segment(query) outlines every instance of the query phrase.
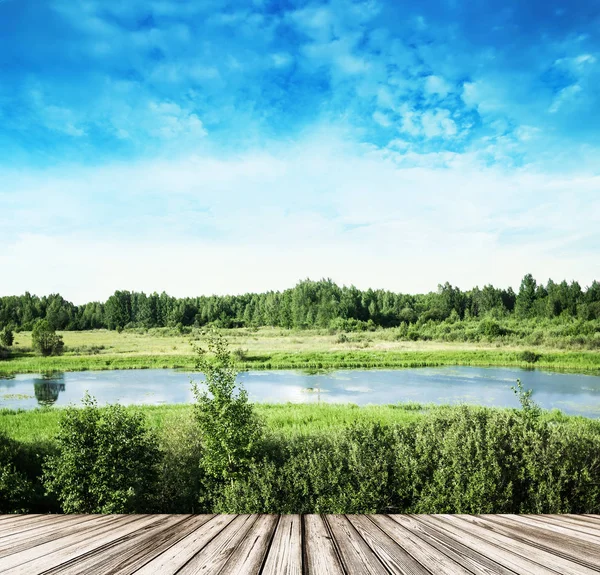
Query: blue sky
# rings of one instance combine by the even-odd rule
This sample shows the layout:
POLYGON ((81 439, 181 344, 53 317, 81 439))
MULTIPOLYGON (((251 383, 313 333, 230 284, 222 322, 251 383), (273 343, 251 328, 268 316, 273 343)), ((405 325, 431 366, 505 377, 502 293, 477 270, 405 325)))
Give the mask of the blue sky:
POLYGON ((337 282, 407 291, 429 291, 445 280, 464 288, 490 283, 516 286, 524 273, 588 283, 600 276, 600 6, 596 1, 460 2, 455 0, 414 2, 246 2, 159 0, 112 2, 96 0, 0 0, 0 243, 0 294, 59 291, 77 302, 106 297, 115 289, 166 290, 176 295, 286 288, 302 277, 332 277, 337 282))

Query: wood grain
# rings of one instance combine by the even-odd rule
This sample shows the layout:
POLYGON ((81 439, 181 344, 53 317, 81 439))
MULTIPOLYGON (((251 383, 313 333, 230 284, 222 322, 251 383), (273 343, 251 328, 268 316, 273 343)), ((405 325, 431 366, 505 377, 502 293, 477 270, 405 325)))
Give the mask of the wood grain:
POLYGON ((10 575, 187 575, 207 573, 218 575, 384 575, 424 575, 441 573, 449 575, 587 575, 600 573, 600 517, 592 515, 443 515, 50 515, 0 515, 0 574, 10 575))

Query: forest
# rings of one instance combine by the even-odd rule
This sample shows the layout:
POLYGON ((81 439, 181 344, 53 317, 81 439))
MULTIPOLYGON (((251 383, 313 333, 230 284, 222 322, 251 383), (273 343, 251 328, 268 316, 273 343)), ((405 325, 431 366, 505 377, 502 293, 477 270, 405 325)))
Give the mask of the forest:
POLYGON ((0 297, 0 328, 9 327, 16 331, 30 331, 38 320, 45 319, 54 330, 87 330, 103 328, 118 330, 131 328, 190 327, 210 326, 224 328, 269 326, 293 329, 332 328, 341 331, 355 331, 441 322, 449 320, 494 319, 558 319, 587 321, 600 319, 600 284, 597 280, 584 290, 576 281, 556 283, 550 279, 544 286, 528 274, 523 279, 517 294, 512 288, 500 289, 490 285, 465 291, 446 283, 433 292, 413 295, 381 290, 360 290, 353 286, 338 286, 332 280, 301 281, 293 289, 226 296, 203 296, 192 298, 174 298, 165 293, 147 295, 142 292, 117 291, 104 302, 92 302, 77 306, 57 294, 39 297, 29 293, 19 296, 0 297))

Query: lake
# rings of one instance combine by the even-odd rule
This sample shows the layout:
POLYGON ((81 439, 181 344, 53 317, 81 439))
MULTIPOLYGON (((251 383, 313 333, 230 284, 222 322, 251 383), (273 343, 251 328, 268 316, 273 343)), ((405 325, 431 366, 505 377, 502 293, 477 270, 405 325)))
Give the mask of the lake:
MULTIPOLYGON (((250 400, 258 402, 328 402, 365 404, 389 404, 408 401, 424 403, 449 404, 463 403, 504 407, 519 407, 518 400, 510 388, 519 377, 526 389, 534 389, 533 398, 542 407, 548 409, 557 408, 566 413, 595 417, 600 416, 600 376, 560 373, 510 368, 465 367, 420 368, 397 370, 354 370, 309 374, 298 371, 260 371, 239 373, 238 380, 246 387, 250 400)), ((100 403, 145 404, 186 403, 193 400, 189 379, 201 382, 203 374, 172 370, 116 370, 55 373, 50 375, 22 374, 0 378, 0 408, 31 409, 45 405, 65 406, 80 401, 87 389, 100 403)))

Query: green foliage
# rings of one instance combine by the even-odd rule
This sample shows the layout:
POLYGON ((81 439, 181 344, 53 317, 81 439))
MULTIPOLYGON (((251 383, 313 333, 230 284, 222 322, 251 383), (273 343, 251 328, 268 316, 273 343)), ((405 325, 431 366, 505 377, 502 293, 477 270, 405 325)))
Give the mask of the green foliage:
MULTIPOLYGON (((228 480, 208 474, 206 466, 197 464, 205 455, 204 438, 198 434, 198 423, 192 406, 169 406, 144 409, 153 425, 162 422, 158 443, 162 455, 147 467, 144 456, 156 448, 156 436, 144 443, 139 441, 140 424, 125 428, 104 409, 57 410, 10 415, 9 429, 14 429, 23 417, 56 420, 56 411, 72 418, 65 441, 57 438, 54 457, 59 472, 45 474, 57 490, 64 512, 128 511, 176 513, 208 512, 339 513, 598 513, 600 509, 600 422, 545 412, 537 413, 529 395, 517 384, 524 398, 521 409, 405 406, 370 408, 351 406, 261 406, 263 417, 270 423, 249 457, 243 454, 244 473, 228 470, 228 480), (124 506, 121 497, 134 485, 150 497, 124 506), (314 419, 328 415, 335 419, 327 426, 312 426, 314 419), (297 423, 283 427, 285 413, 297 423)), ((0 442, 0 500, 7 511, 59 512, 58 502, 37 500, 36 479, 40 472, 24 444, 1 437, 0 442)), ((36 442, 29 448, 45 454, 50 449, 36 442)), ((43 435, 38 427, 34 436, 43 435)))
POLYGON ((208 349, 195 347, 199 356, 197 366, 205 375, 206 390, 202 390, 194 382, 193 391, 196 399, 195 412, 202 446, 201 471, 207 477, 207 487, 211 489, 219 489, 222 484, 232 484, 237 479, 245 475, 256 457, 262 438, 262 424, 248 400, 246 391, 242 389, 235 393, 237 372, 226 342, 222 336, 215 332, 208 338, 208 349), (212 357, 207 357, 208 352, 212 353, 212 357), (213 486, 208 485, 213 482, 213 486))
POLYGON ((521 380, 517 379, 516 386, 511 386, 511 388, 518 398, 522 408, 524 415, 528 421, 539 418, 541 414, 542 410, 531 398, 534 390, 524 390, 521 380))
POLYGON ((63 352, 64 344, 61 336, 56 334, 55 330, 51 326, 47 320, 39 320, 35 325, 32 332, 32 346, 34 350, 43 356, 59 355, 63 352))
POLYGON ((14 339, 13 331, 6 325, 1 332, 0 330, 0 345, 7 347, 12 347, 14 339))
POLYGON ((0 514, 13 513, 26 513, 30 511, 31 499, 31 494, 33 487, 23 471, 18 468, 20 456, 20 451, 18 443, 12 440, 4 434, 0 432, 0 514))
MULTIPOLYGON (((538 284, 532 275, 524 276, 517 296, 512 288, 502 289, 489 285, 464 292, 446 282, 433 292, 413 295, 370 289, 362 291, 352 286, 339 286, 328 279, 317 281, 303 280, 294 287, 280 292, 252 293, 233 296, 207 296, 177 299, 165 293, 147 295, 142 292, 117 291, 104 302, 91 302, 77 307, 57 294, 40 297, 29 295, 0 297, 0 326, 10 324, 21 330, 30 330, 38 319, 45 319, 53 329, 82 330, 104 328, 119 330, 138 328, 171 328, 179 333, 185 333, 192 327, 212 326, 220 328, 272 326, 297 329, 330 328, 347 332, 420 324, 461 323, 466 320, 515 318, 519 320, 538 319, 560 319, 566 321, 578 318, 588 321, 600 321, 600 284, 596 281, 584 289, 576 282, 538 284)), ((486 337, 503 337, 502 333, 489 332, 484 325, 481 333, 486 337)))
POLYGON ((527 350, 525 350, 519 354, 519 359, 528 363, 536 363, 541 357, 541 355, 537 353, 527 350))
POLYGON ((56 439, 58 453, 47 458, 44 480, 48 493, 55 493, 65 513, 142 513, 152 511, 152 499, 160 456, 155 435, 148 429, 141 413, 129 410, 119 405, 112 405, 100 409, 93 398, 86 394, 82 408, 69 407, 64 411, 56 439))

